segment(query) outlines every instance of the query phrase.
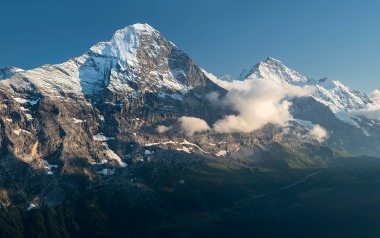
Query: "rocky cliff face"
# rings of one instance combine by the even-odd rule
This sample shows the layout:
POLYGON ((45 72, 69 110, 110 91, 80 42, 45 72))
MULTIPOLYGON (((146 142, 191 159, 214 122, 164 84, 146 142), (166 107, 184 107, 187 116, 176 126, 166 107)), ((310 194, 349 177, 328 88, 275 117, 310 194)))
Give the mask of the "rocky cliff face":
POLYGON ((42 159, 52 162, 65 161, 70 158, 83 158, 90 162, 98 162, 115 159, 118 164, 125 166, 121 159, 130 148, 128 144, 139 139, 144 130, 156 134, 155 127, 161 123, 174 123, 180 115, 196 115, 211 119, 218 116, 218 112, 212 110, 204 96, 209 92, 221 89, 210 81, 190 58, 148 25, 136 24, 116 32, 110 42, 99 43, 83 55, 58 65, 46 65, 36 69, 17 73, 1 83, 1 111, 2 135, 1 148, 5 157, 14 156, 28 163, 42 159), (116 152, 111 150, 106 141, 112 141, 111 144, 125 144, 116 152))
MULTIPOLYGON (((42 180, 59 180, 61 175, 79 174, 89 177, 114 174, 116 168, 123 168, 123 172, 131 172, 127 165, 132 165, 138 161, 143 161, 153 154, 152 146, 160 146, 173 150, 180 150, 188 152, 190 146, 202 153, 202 149, 196 145, 186 141, 178 125, 178 118, 182 116, 192 116, 205 118, 211 122, 222 116, 222 112, 212 106, 205 97, 209 92, 225 92, 207 78, 192 59, 148 25, 136 24, 117 31, 110 41, 97 44, 81 56, 57 65, 47 65, 27 71, 5 69, 0 84, 0 153, 3 168, 9 168, 19 163, 23 164, 32 171, 40 175, 42 180), (162 129, 161 133, 157 132, 159 125, 162 129), (158 143, 146 147, 151 143, 158 143)), ((30 184, 26 181, 18 181, 19 190, 24 193, 30 184)), ((20 196, 16 194, 5 196, 6 204, 20 196)), ((33 196, 43 196, 29 193, 23 199, 31 201, 33 196)))

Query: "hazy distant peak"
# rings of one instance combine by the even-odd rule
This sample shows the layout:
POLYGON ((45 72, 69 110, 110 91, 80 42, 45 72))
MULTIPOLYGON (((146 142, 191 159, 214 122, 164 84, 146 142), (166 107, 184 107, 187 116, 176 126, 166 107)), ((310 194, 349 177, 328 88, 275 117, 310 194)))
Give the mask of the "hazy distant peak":
POLYGON ((255 79, 270 78, 276 81, 282 82, 293 83, 295 82, 302 83, 308 82, 312 80, 311 78, 304 76, 297 72, 291 69, 284 65, 281 61, 276 59, 272 57, 268 57, 265 61, 262 61, 252 67, 250 71, 244 70, 239 77, 240 80, 249 79, 255 79))

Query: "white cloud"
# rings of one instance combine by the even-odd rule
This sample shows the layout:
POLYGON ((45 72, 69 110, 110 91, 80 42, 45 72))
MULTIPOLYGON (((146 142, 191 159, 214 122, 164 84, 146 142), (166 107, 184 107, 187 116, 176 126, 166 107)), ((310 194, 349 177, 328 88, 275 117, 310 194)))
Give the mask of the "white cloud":
MULTIPOLYGON (((290 98, 308 96, 312 95, 316 89, 314 86, 296 86, 278 82, 269 79, 261 80, 250 80, 238 81, 240 80, 228 81, 222 80, 207 72, 203 71, 212 81, 228 91, 226 96, 222 98, 216 93, 211 93, 207 95, 207 99, 212 103, 217 106, 229 107, 234 110, 237 114, 228 115, 214 123, 212 130, 217 133, 251 132, 260 128, 269 123, 285 126, 287 122, 292 118, 288 108, 291 106, 290 98)), ((315 129, 312 136, 320 138, 318 129, 315 129)), ((321 138, 324 138, 321 133, 321 138)))
POLYGON ((193 135, 195 133, 205 131, 210 129, 210 128, 206 121, 203 120, 199 118, 193 117, 188 117, 184 116, 178 119, 184 132, 189 136, 193 135))
POLYGON ((211 73, 209 73, 206 71, 202 69, 202 72, 212 81, 219 86, 223 88, 228 90, 232 88, 230 86, 231 82, 220 79, 211 73))
POLYGON ((375 119, 380 120, 380 90, 375 90, 368 95, 371 100, 372 102, 373 100, 373 104, 369 104, 366 108, 358 110, 355 110, 351 111, 351 114, 359 116, 363 116, 368 118, 371 119, 375 119))
POLYGON ((312 122, 299 119, 293 119, 293 121, 302 126, 307 131, 301 130, 302 131, 296 130, 292 130, 288 128, 285 129, 286 132, 289 133, 293 134, 298 138, 309 141, 312 140, 316 140, 321 143, 326 140, 329 136, 329 134, 326 130, 326 129, 317 124, 313 124, 312 122))
POLYGON ((209 100, 212 104, 216 105, 220 105, 220 95, 216 92, 210 92, 212 93, 208 93, 206 96, 207 100, 209 100))
POLYGON ((314 126, 308 133, 311 138, 314 139, 319 140, 317 141, 321 143, 329 137, 328 133, 324 128, 319 125, 314 125, 314 126))
MULTIPOLYGON (((283 126, 291 119, 291 116, 289 110, 291 103, 288 101, 289 97, 296 97, 309 96, 315 91, 315 87, 309 86, 302 87, 285 84, 281 84, 271 80, 247 80, 245 81, 235 81, 229 83, 229 91, 224 99, 222 99, 220 103, 226 106, 229 106, 237 112, 237 115, 229 115, 224 118, 219 120, 213 125, 213 129, 218 133, 251 132, 260 128, 266 124, 271 123, 283 126)), ((207 97, 215 102, 217 97, 214 95, 207 97)))
POLYGON ((380 106, 378 105, 374 106, 368 106, 368 108, 352 111, 351 112, 353 115, 362 116, 366 117, 370 119, 375 119, 380 120, 380 106))
POLYGON ((374 90, 373 92, 369 93, 368 97, 369 95, 369 97, 374 103, 379 104, 380 104, 380 90, 374 90))
POLYGON ((172 127, 171 126, 167 127, 163 125, 158 125, 156 129, 158 133, 164 133, 172 129, 172 127))

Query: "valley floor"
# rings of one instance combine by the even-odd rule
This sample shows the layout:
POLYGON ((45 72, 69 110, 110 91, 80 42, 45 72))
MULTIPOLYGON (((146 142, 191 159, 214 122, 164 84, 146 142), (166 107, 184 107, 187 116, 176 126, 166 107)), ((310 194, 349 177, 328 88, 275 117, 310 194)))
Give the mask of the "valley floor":
POLYGON ((72 178, 83 191, 66 197, 65 201, 55 207, 44 207, 28 211, 18 208, 2 209, 0 213, 0 237, 378 237, 380 233, 380 159, 362 157, 360 158, 340 158, 335 161, 335 165, 327 168, 301 169, 267 169, 251 167, 237 167, 229 163, 213 163, 195 164, 186 170, 181 163, 173 163, 163 160, 150 165, 146 164, 139 169, 141 183, 135 182, 135 186, 126 183, 121 176, 103 177, 114 181, 110 183, 101 180, 96 182, 72 178), (160 174, 159 178, 153 175, 160 174))

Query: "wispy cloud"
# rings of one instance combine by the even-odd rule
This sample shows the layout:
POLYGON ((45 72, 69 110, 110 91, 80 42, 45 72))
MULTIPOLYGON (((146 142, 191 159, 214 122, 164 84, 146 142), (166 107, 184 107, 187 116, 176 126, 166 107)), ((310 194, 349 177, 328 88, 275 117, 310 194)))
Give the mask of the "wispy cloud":
MULTIPOLYGON (((260 128, 269 123, 284 126, 292 118, 288 108, 291 106, 290 98, 295 97, 300 97, 309 96, 317 89, 312 86, 306 86, 302 87, 285 84, 281 84, 271 80, 252 80, 250 81, 238 81, 228 82, 228 93, 224 98, 220 98, 217 93, 210 93, 207 97, 214 105, 232 108, 237 113, 232 115, 228 115, 214 123, 211 130, 217 133, 251 132, 260 128)), ((210 129, 209 125, 203 120, 199 118, 194 118, 182 117, 180 120, 183 130, 189 135, 210 129)))
POLYGON ((308 134, 310 137, 311 138, 317 140, 318 142, 322 142, 326 140, 329 136, 329 135, 325 128, 324 128, 319 125, 314 125, 314 127, 310 130, 308 134))
MULTIPOLYGON (((217 121, 213 126, 214 131, 218 133, 247 132, 251 132, 258 129, 267 124, 271 123, 283 126, 292 118, 289 109, 291 103, 288 99, 291 97, 297 97, 310 96, 316 89, 312 86, 305 86, 303 87, 277 83, 277 82, 270 80, 254 80, 244 82, 244 87, 242 87, 243 83, 238 81, 230 83, 231 87, 225 98, 221 99, 220 103, 224 105, 229 106, 237 112, 237 115, 229 115, 217 121)), ((215 95, 209 97, 215 103, 216 99, 215 95)))
POLYGON ((371 100, 375 103, 380 105, 380 90, 374 90, 373 92, 369 93, 369 96, 371 100))
POLYGON ((173 128, 170 126, 168 127, 163 125, 159 125, 159 127, 158 125, 156 129, 157 131, 157 132, 161 134, 162 133, 164 133, 169 131, 173 128))
POLYGON ((206 121, 199 119, 201 118, 182 116, 184 117, 179 118, 178 120, 180 123, 182 130, 187 134, 185 135, 191 136, 196 133, 199 132, 201 132, 209 130, 210 128, 206 121))

